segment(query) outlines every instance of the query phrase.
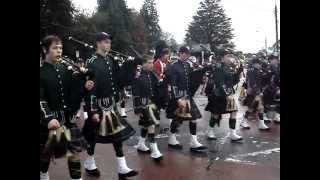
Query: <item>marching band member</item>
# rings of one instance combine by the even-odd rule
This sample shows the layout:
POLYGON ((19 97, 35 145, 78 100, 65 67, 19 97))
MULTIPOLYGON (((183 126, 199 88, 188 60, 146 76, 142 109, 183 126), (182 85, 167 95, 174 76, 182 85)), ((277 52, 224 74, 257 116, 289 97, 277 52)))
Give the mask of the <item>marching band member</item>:
POLYGON ((214 129, 215 125, 220 126, 220 122, 221 120, 222 114, 230 113, 229 125, 230 131, 230 137, 232 142, 238 141, 242 140, 242 137, 236 134, 236 117, 238 109, 235 99, 235 91, 234 86, 239 82, 240 78, 240 73, 242 72, 242 68, 236 69, 233 65, 235 60, 233 56, 229 54, 227 54, 222 58, 221 62, 216 62, 213 70, 211 76, 210 74, 209 80, 206 91, 208 98, 208 103, 205 110, 211 112, 211 118, 209 121, 209 127, 207 135, 209 139, 217 139, 214 133, 214 129))
POLYGON ((196 120, 202 117, 198 108, 193 99, 190 84, 190 74, 192 70, 187 60, 190 56, 190 52, 188 48, 184 46, 180 48, 179 53, 180 59, 172 64, 170 65, 169 72, 170 79, 169 86, 171 96, 169 102, 167 110, 167 118, 173 119, 170 126, 170 134, 168 142, 168 147, 176 149, 182 149, 182 146, 176 138, 176 134, 179 126, 184 121, 189 121, 189 128, 191 136, 190 139, 190 150, 193 152, 198 152, 203 150, 207 148, 198 141, 196 133, 197 131, 197 125, 196 120))
POLYGON ((138 152, 146 153, 150 153, 150 149, 145 145, 145 140, 148 135, 148 140, 150 144, 151 152, 151 157, 155 160, 162 160, 163 156, 158 149, 157 144, 155 140, 155 129, 159 124, 160 116, 160 112, 156 104, 156 99, 159 98, 157 91, 159 82, 159 79, 153 71, 153 57, 148 55, 144 55, 143 59, 141 72, 138 72, 136 79, 133 83, 132 89, 133 97, 134 113, 140 117, 139 124, 141 127, 141 134, 137 148, 138 152))
POLYGON ((129 125, 125 119, 121 118, 120 114, 118 110, 117 103, 119 100, 119 92, 121 81, 120 67, 118 65, 108 53, 111 48, 111 36, 106 33, 102 32, 97 35, 96 42, 96 53, 88 60, 87 65, 89 70, 93 71, 94 75, 93 82, 94 80, 95 85, 86 98, 86 104, 88 107, 87 111, 89 116, 85 123, 83 130, 84 136, 88 142, 89 146, 87 150, 88 156, 84 163, 85 169, 88 175, 99 177, 100 176, 100 172, 95 164, 94 153, 96 143, 100 143, 104 144, 108 143, 112 143, 115 151, 117 161, 119 178, 123 178, 135 176, 139 173, 138 172, 129 168, 128 167, 123 151, 123 142, 132 136, 135 132, 133 128, 129 125))
POLYGON ((81 153, 82 145, 80 129, 76 126, 75 119, 77 113, 80 108, 81 97, 81 93, 73 94, 74 90, 78 90, 85 87, 88 90, 92 88, 93 82, 89 81, 85 83, 83 76, 75 76, 74 72, 58 61, 62 54, 62 44, 60 39, 56 36, 46 36, 43 41, 44 62, 40 70, 40 180, 49 180, 49 176, 48 171, 51 158, 59 158, 67 156, 68 160, 68 165, 70 176, 73 180, 81 180, 81 166, 79 152, 81 153))
POLYGON ((253 58, 251 64, 252 62, 252 66, 249 70, 248 68, 246 79, 247 89, 247 95, 243 103, 244 105, 248 107, 248 109, 245 113, 243 118, 240 124, 240 126, 246 129, 250 129, 250 126, 247 121, 248 121, 249 114, 254 113, 254 114, 258 114, 259 121, 258 126, 259 130, 269 130, 269 127, 265 125, 264 107, 262 99, 263 95, 264 87, 263 82, 264 74, 261 68, 262 68, 261 63, 263 62, 257 58, 253 58))
POLYGON ((157 59, 155 59, 154 66, 154 70, 156 73, 159 79, 162 80, 164 79, 164 75, 166 67, 166 65, 170 56, 170 50, 167 48, 161 49, 161 52, 159 54, 159 58, 157 59))
POLYGON ((274 54, 273 54, 268 57, 270 62, 269 69, 266 76, 266 80, 267 86, 264 91, 263 94, 263 101, 265 109, 266 115, 266 116, 270 115, 269 116, 274 122, 279 123, 280 123, 280 68, 279 63, 278 56, 274 54))

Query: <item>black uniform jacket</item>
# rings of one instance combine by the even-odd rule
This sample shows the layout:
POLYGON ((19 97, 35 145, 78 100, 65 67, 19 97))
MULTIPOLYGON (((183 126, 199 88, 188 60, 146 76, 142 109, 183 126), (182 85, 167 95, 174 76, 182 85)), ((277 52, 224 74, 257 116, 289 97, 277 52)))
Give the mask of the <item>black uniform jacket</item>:
POLYGON ((68 123, 70 117, 77 112, 80 107, 80 103, 83 96, 85 79, 86 75, 79 73, 74 73, 74 71, 70 70, 64 65, 59 63, 55 65, 45 62, 44 62, 42 67, 40 69, 40 119, 40 123, 43 127, 47 127, 48 122, 53 119, 56 119, 62 123, 68 123))
POLYGON ((159 81, 155 73, 151 71, 143 70, 142 70, 139 76, 134 80, 132 88, 132 92, 134 97, 133 101, 134 109, 134 113, 139 113, 143 110, 141 109, 145 108, 147 104, 159 102, 157 100, 159 97, 159 91, 158 93, 159 87, 159 81))

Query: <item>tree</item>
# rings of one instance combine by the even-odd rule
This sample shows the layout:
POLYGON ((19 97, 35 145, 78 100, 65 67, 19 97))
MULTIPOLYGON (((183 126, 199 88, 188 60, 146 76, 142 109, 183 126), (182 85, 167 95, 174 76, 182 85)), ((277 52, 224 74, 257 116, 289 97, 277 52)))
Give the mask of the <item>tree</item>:
POLYGON ((155 47, 156 43, 161 39, 161 29, 159 25, 159 17, 157 13, 155 1, 153 0, 145 0, 143 5, 140 11, 140 13, 142 16, 146 25, 148 35, 147 36, 147 41, 150 46, 150 48, 155 47))
POLYGON ((66 36, 69 32, 69 28, 71 28, 73 24, 73 16, 76 11, 71 1, 69 0, 40 0, 40 39, 41 39, 45 36, 51 34, 57 35, 62 38, 66 36))
POLYGON ((167 32, 162 32, 161 35, 161 40, 165 41, 166 43, 169 47, 171 51, 178 50, 178 44, 176 40, 175 40, 173 35, 171 33, 167 32))
POLYGON ((140 54, 144 54, 147 53, 149 45, 147 42, 147 31, 146 26, 144 22, 143 18, 140 13, 134 10, 135 9, 130 9, 130 13, 131 23, 132 21, 130 28, 130 35, 132 39, 132 45, 140 54))
POLYGON ((227 49, 233 51, 235 46, 231 41, 234 36, 232 32, 233 30, 231 27, 231 18, 228 18, 225 13, 224 10, 220 4, 220 0, 203 0, 203 2, 200 2, 200 7, 199 7, 195 16, 193 16, 193 21, 189 25, 185 39, 186 44, 191 45, 196 43, 201 44, 205 44, 209 43, 212 51, 218 56, 222 53, 227 49))
POLYGON ((93 21, 96 26, 96 31, 104 31, 110 33, 113 38, 112 48, 115 50, 121 51, 125 53, 129 51, 129 45, 132 44, 132 39, 129 32, 130 23, 130 13, 125 0, 98 0, 98 8, 96 13, 93 17, 93 21))

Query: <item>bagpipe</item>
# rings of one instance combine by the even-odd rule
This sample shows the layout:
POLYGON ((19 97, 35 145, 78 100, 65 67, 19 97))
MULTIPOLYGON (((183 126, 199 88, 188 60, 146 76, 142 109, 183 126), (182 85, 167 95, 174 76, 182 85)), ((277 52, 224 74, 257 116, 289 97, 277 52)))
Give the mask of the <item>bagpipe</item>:
POLYGON ((59 62, 64 65, 69 69, 67 70, 71 70, 75 73, 81 73, 86 74, 88 71, 87 66, 86 68, 85 64, 76 63, 75 61, 71 59, 66 56, 61 56, 60 58, 59 56, 58 62, 59 62))
MULTIPOLYGON (((114 61, 116 66, 119 71, 120 83, 121 81, 120 86, 123 87, 131 85, 133 81, 134 77, 135 74, 138 69, 137 68, 139 64, 142 64, 142 56, 132 47, 134 46, 130 46, 130 48, 135 54, 135 56, 130 56, 120 52, 110 49, 110 50, 107 55, 109 57, 114 61)), ((70 36, 69 35, 68 39, 81 45, 89 49, 94 50, 94 46, 70 36)))
MULTIPOLYGON (((135 57, 130 56, 120 52, 110 49, 110 50, 107 55, 108 56, 112 57, 114 60, 120 63, 122 63, 130 61, 134 61, 135 57)), ((71 36, 69 36, 68 39, 77 43, 84 46, 85 47, 89 49, 94 50, 94 46, 87 43, 83 41, 77 39, 71 36)), ((133 48, 131 45, 130 48, 133 48)))

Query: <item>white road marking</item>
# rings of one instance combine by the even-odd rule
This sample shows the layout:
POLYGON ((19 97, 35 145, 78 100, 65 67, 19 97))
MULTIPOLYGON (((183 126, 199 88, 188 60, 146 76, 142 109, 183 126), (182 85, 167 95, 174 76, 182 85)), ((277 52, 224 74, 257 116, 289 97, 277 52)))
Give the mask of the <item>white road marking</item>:
POLYGON ((232 155, 230 156, 234 158, 241 157, 247 157, 251 156, 254 157, 258 155, 263 154, 267 155, 272 153, 275 152, 280 152, 280 148, 272 148, 274 149, 269 149, 261 151, 258 151, 250 153, 236 155, 232 155))

